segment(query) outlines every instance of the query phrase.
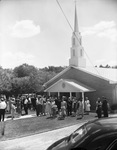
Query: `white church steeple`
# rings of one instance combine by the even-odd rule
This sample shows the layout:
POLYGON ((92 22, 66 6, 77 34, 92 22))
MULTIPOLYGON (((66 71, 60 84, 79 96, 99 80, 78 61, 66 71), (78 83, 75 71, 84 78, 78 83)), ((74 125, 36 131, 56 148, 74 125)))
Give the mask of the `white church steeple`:
POLYGON ((71 55, 69 61, 69 66, 84 67, 86 67, 86 59, 84 57, 84 50, 82 46, 82 38, 79 31, 78 26, 78 20, 77 13, 76 4, 75 7, 75 13, 74 26, 74 30, 72 36, 72 40, 71 55))

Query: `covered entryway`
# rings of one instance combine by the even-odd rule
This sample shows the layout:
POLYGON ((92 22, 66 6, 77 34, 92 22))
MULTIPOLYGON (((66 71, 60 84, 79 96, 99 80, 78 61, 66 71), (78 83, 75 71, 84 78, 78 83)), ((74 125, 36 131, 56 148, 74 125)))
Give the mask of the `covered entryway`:
POLYGON ((50 96, 52 92, 56 93, 57 91, 59 97, 60 95, 60 93, 69 93, 70 97, 72 97, 72 93, 76 93, 76 97, 79 98, 80 93, 82 94, 82 98, 84 102, 84 94, 85 92, 89 92, 96 91, 90 87, 83 84, 74 80, 66 79, 60 79, 60 80, 56 82, 52 85, 46 89, 45 88, 45 92, 48 92, 50 96))

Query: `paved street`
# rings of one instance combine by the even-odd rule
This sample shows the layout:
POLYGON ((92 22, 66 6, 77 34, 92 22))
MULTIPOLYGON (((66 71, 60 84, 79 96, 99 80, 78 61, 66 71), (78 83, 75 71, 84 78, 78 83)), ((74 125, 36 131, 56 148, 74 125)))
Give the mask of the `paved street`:
POLYGON ((69 127, 67 127, 60 129, 55 130, 46 132, 39 134, 34 135, 21 138, 14 139, 10 140, 2 141, 0 143, 0 150, 46 150, 47 147, 55 141, 63 137, 68 135, 77 128, 84 123, 79 123, 78 125, 74 125, 69 127))

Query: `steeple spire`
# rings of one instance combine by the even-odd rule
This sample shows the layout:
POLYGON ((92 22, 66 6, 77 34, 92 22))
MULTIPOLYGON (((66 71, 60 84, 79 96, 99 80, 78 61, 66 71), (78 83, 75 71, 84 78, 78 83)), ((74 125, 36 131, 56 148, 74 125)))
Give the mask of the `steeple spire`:
POLYGON ((78 32, 79 31, 78 28, 78 23, 77 12, 76 3, 75 5, 75 13, 74 26, 74 32, 78 32))
POLYGON ((84 57, 84 48, 82 46, 82 38, 78 28, 78 21, 77 14, 76 3, 75 6, 75 11, 74 26, 74 30, 72 36, 72 46, 70 50, 71 53, 69 61, 69 66, 84 67, 86 67, 86 59, 84 57))

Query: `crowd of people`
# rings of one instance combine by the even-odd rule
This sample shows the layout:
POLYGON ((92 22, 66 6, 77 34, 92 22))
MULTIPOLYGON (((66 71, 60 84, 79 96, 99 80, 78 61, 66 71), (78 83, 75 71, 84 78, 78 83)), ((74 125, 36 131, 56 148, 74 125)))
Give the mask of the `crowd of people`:
MULTIPOLYGON (((50 96, 48 97, 41 95, 23 95, 19 96, 16 98, 13 96, 12 96, 7 99, 6 99, 5 95, 2 95, 0 98, 0 121, 4 121, 5 112, 6 110, 10 112, 11 114, 11 118, 14 119, 16 111, 22 115, 26 115, 29 113, 29 109, 31 111, 35 111, 36 115, 39 116, 56 117, 58 117, 58 119, 65 119, 66 116, 69 116, 76 117, 76 119, 83 118, 84 114, 85 114, 89 115, 91 108, 90 100, 86 96, 84 102, 82 98, 77 99, 76 97, 68 97, 64 96, 60 97, 54 97, 50 96)), ((108 117, 108 111, 109 107, 106 97, 105 99, 104 96, 102 101, 99 97, 98 100, 96 102, 96 111, 98 118, 101 118, 103 114, 104 117, 108 117)))

